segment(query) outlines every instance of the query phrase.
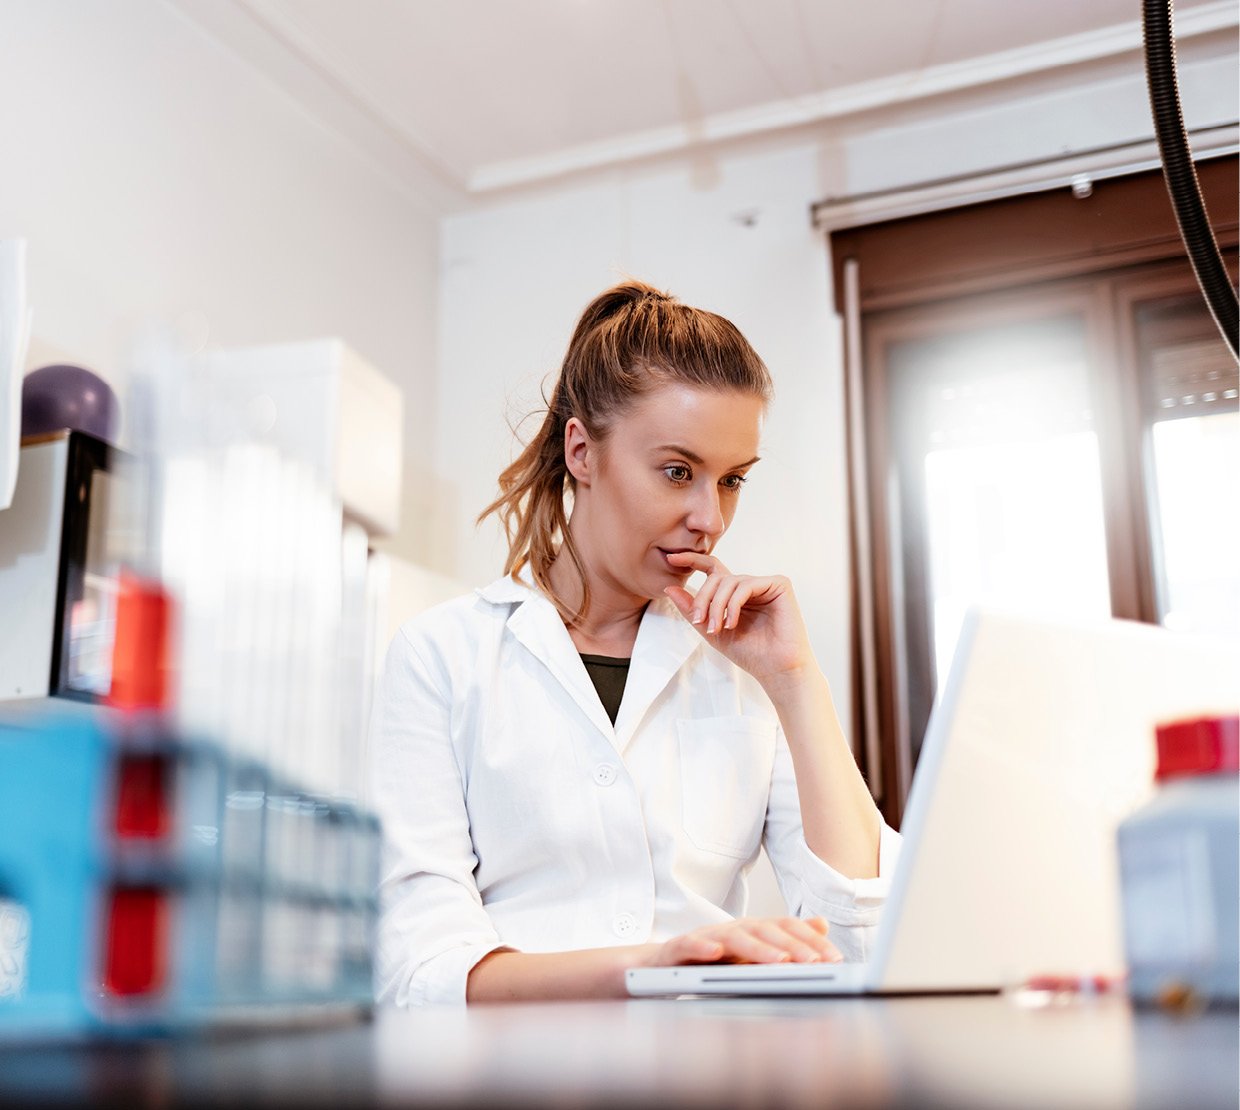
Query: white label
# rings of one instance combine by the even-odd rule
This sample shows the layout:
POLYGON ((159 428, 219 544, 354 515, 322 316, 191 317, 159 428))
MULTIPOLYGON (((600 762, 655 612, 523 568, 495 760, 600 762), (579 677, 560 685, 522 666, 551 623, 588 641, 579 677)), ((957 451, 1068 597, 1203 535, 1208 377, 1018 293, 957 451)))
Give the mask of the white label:
POLYGON ((1188 830, 1173 834, 1163 834, 1158 840, 1133 840, 1124 844, 1122 871, 1125 933, 1129 959, 1132 964, 1208 964, 1215 956, 1214 919, 1209 872, 1209 844, 1201 830, 1188 830))
POLYGON ((0 1003, 18 999, 24 995, 27 981, 27 962, 30 933, 30 916, 26 907, 16 901, 0 899, 0 1003))

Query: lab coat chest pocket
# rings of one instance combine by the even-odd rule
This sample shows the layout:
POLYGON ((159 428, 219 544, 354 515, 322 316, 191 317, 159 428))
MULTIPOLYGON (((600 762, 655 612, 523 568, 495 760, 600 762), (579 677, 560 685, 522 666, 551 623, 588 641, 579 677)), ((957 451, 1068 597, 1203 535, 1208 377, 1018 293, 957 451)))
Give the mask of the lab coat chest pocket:
POLYGON ((758 718, 734 716, 677 720, 684 829, 691 841, 701 849, 745 860, 757 849, 764 824, 776 746, 776 723, 758 718))

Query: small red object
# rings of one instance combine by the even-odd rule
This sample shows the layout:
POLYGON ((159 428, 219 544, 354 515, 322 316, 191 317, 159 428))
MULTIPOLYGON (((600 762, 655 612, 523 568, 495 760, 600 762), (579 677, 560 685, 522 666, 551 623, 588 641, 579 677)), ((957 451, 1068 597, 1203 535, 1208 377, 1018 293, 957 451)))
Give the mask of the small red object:
POLYGON ((169 760, 163 755, 126 755, 121 758, 118 769, 117 798, 115 818, 115 833, 120 839, 160 840, 169 829, 170 806, 168 796, 170 773, 169 760))
POLYGON ((168 907, 166 892, 151 888, 122 888, 113 889, 108 912, 103 983, 105 990, 114 996, 125 997, 154 994, 162 989, 166 976, 168 907))
POLYGON ((1182 776, 1240 771, 1240 715, 1210 716, 1161 724, 1156 731, 1158 760, 1155 778, 1159 781, 1182 776))
POLYGON ((1033 991, 1057 993, 1099 994, 1107 993, 1118 985, 1118 981, 1112 977, 1099 975, 1040 975, 1029 978, 1024 985, 1025 989, 1033 991))
POLYGON ((168 669, 171 611, 171 599, 159 583, 122 570, 119 581, 110 691, 106 702, 116 707, 126 709, 162 708, 166 706, 169 692, 168 669))

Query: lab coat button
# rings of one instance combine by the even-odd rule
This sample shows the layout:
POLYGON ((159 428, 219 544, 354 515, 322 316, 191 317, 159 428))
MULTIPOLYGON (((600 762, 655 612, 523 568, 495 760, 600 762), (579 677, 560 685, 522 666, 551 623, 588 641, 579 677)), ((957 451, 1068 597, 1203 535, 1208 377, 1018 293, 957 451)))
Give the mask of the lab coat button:
POLYGON ((622 913, 617 915, 613 922, 613 930, 618 937, 627 937, 632 935, 637 930, 637 923, 635 918, 630 913, 622 913))
POLYGON ((596 783, 601 786, 608 786, 615 782, 617 775, 617 770, 615 766, 607 763, 601 763, 594 768, 593 778, 596 783))

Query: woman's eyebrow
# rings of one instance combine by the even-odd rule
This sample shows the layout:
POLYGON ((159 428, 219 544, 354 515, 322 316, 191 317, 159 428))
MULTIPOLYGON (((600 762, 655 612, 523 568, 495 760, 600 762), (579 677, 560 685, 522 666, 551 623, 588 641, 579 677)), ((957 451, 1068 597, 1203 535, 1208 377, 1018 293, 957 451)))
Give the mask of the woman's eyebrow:
MULTIPOLYGON (((673 444, 657 446, 655 452, 662 453, 666 452, 680 455, 695 465, 705 465, 704 460, 694 452, 682 446, 673 444)), ((751 459, 729 469, 739 470, 749 467, 760 461, 760 456, 756 456, 751 459)))

